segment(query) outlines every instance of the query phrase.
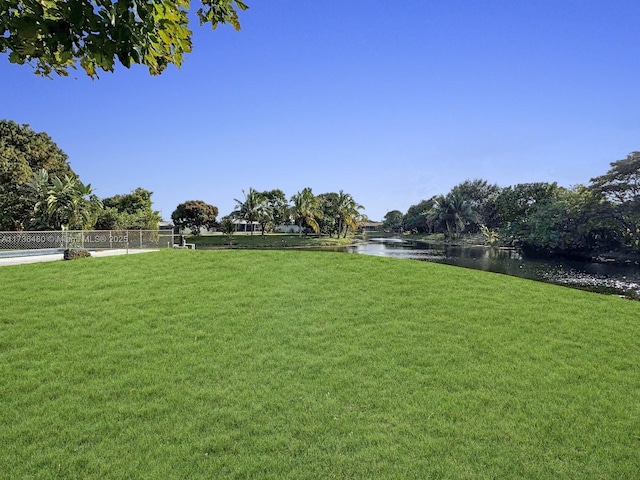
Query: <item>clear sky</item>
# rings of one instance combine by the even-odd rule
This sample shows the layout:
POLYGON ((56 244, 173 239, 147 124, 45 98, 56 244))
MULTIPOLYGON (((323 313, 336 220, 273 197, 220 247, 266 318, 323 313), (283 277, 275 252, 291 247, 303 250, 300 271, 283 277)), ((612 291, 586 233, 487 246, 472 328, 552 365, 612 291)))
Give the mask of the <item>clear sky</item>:
POLYGON ((181 68, 170 67, 163 75, 152 78, 144 67, 119 68, 92 81, 80 71, 68 78, 43 79, 34 75, 30 67, 10 64, 5 55, 0 57, 0 116, 48 133, 69 156, 72 169, 102 197, 131 192, 138 186, 153 191, 154 206, 167 220, 178 203, 198 198, 218 207, 221 216, 230 213, 243 190, 282 189, 288 197, 307 186, 316 194, 344 190, 366 207, 365 214, 377 221, 394 208, 405 212, 410 205, 445 192, 466 179, 482 178, 502 186, 539 181, 556 181, 567 188, 608 171, 610 163, 640 148, 640 3, 636 0, 493 0, 489 1, 425 0, 386 1, 378 0, 246 0, 251 9, 241 14, 242 32, 225 25, 214 31, 194 24, 194 47, 181 68))

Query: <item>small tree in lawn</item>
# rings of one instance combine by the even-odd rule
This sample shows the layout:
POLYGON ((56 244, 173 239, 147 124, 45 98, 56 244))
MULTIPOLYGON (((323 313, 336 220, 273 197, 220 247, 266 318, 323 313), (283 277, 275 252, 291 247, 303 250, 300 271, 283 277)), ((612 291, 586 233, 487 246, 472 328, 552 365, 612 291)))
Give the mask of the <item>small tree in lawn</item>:
POLYGON ((220 226, 221 232, 226 235, 230 243, 231 243, 232 238, 235 231, 235 224, 231 216, 226 216, 221 219, 220 226))
POLYGON ((218 214, 218 208, 208 204, 201 200, 191 200, 178 205, 176 209, 171 216, 174 224, 182 230, 187 228, 191 230, 192 234, 199 235, 202 227, 209 229, 217 226, 216 218, 218 214))

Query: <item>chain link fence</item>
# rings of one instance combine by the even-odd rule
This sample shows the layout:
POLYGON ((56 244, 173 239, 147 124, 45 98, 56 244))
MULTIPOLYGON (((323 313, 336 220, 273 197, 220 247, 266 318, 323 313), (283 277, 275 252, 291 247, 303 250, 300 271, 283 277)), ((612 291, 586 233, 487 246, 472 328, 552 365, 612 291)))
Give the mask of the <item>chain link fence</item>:
POLYGON ((84 248, 92 250, 119 249, 144 249, 171 248, 174 244, 174 235, 172 230, 109 230, 107 231, 33 231, 11 232, 0 232, 0 250, 20 250, 58 248, 84 248))

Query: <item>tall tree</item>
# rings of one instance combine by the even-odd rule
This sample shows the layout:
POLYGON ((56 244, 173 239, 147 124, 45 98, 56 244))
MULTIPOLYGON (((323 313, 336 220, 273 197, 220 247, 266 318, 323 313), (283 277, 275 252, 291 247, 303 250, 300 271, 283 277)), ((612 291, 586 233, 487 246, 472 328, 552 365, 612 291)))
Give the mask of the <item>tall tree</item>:
POLYGON ((400 232, 403 228, 403 215, 401 211, 397 210, 394 210, 387 212, 383 219, 383 227, 385 230, 389 230, 393 232, 400 232))
POLYGON ((270 210, 271 220, 274 226, 281 225, 287 221, 288 217, 288 211, 289 205, 285 193, 279 189, 275 189, 273 190, 261 192, 261 195, 266 199, 266 203, 270 210))
POLYGON ((159 212, 152 209, 152 204, 151 197, 153 193, 143 188, 139 187, 129 194, 119 194, 112 197, 108 197, 103 199, 104 210, 100 213, 96 223, 96 229, 108 230, 115 229, 134 229, 153 230, 158 228, 158 224, 161 219, 159 212))
POLYGON ((539 206, 547 202, 552 201, 559 190, 557 183, 536 182, 532 183, 519 184, 502 189, 495 200, 497 213, 501 225, 506 226, 511 223, 523 221, 539 206))
POLYGON ((624 159, 610 163, 610 170, 603 175, 591 179, 590 190, 612 202, 618 220, 621 227, 620 231, 626 245, 640 252, 640 152, 632 152, 624 159))
POLYGON ((433 207, 436 197, 433 197, 427 200, 423 200, 418 204, 410 206, 407 212, 403 217, 403 229, 418 233, 432 233, 436 222, 429 214, 433 207))
POLYGON ((334 192, 321 193, 317 196, 320 200, 320 209, 322 212, 322 218, 317 219, 320 233, 331 236, 335 233, 339 237, 340 234, 338 230, 339 217, 338 204, 339 203, 338 194, 334 192))
POLYGON ((266 201, 263 197, 263 201, 258 205, 257 212, 257 221, 260 225, 261 229, 261 235, 265 235, 268 225, 273 224, 273 210, 269 204, 266 201))
POLYGON ((55 229, 65 227, 72 230, 81 230, 93 227, 98 213, 102 206, 102 202, 93 192, 90 184, 85 185, 76 178, 65 175, 62 179, 55 177, 52 178, 47 199, 48 213, 53 220, 53 225, 55 229))
MULTIPOLYGON (((0 184, 0 230, 20 231, 34 228, 36 209, 36 205, 43 205, 46 212, 46 201, 48 186, 48 174, 43 185, 30 187, 31 180, 24 184, 13 185, 9 184, 0 184)), ((42 170, 45 174, 47 170, 42 170)))
POLYGON ((319 233, 319 225, 318 220, 322 218, 321 199, 313 194, 312 189, 307 187, 293 195, 290 200, 292 204, 291 212, 295 222, 299 227, 299 234, 301 237, 303 228, 307 226, 312 229, 315 233, 319 233))
MULTIPOLYGON (((468 201, 478 216, 478 222, 483 224, 490 228, 496 228, 499 224, 499 220, 497 215, 496 200, 501 190, 497 184, 490 184, 487 180, 481 179, 475 179, 473 180, 467 180, 453 187, 450 193, 454 195, 460 196, 468 201)), ((475 223, 471 226, 476 226, 479 224, 475 223)))
MULTIPOLYGON (((159 74, 170 64, 181 65, 185 53, 189 53, 192 48, 189 20, 190 0, 44 0, 40 1, 18 0, 4 0, 0 13, 0 53, 9 53, 9 61, 18 64, 30 63, 39 75, 49 76, 53 73, 67 76, 69 68, 76 68, 77 63, 90 77, 95 77, 98 71, 113 71, 117 62, 128 68, 132 64, 146 65, 152 75, 159 74)), ((214 30, 220 24, 230 23, 236 30, 240 29, 238 10, 247 10, 247 6, 242 0, 200 0, 201 6, 195 13, 201 25, 209 22, 214 30)))
POLYGON ((0 120, 0 183, 21 184, 29 180, 38 170, 45 169, 51 177, 57 176, 61 178, 65 175, 76 176, 68 163, 68 157, 51 138, 48 134, 41 132, 36 133, 27 123, 21 125, 9 120, 0 120))
POLYGON ((450 194, 446 196, 440 195, 435 199, 431 216, 445 225, 448 238, 457 238, 465 228, 468 222, 472 222, 477 220, 477 215, 473 210, 470 203, 460 195, 450 194))
POLYGON ((76 176, 67 162, 67 156, 53 141, 45 132, 36 133, 26 124, 20 125, 15 122, 7 120, 0 120, 0 230, 22 230, 32 227, 33 215, 33 208, 37 200, 32 197, 33 191, 25 185, 43 169, 48 172, 47 185, 50 177, 76 176))
POLYGON ((245 198, 242 200, 234 199, 236 203, 236 210, 232 213, 235 217, 245 220, 251 228, 251 235, 253 235, 254 227, 254 222, 260 222, 262 229, 262 234, 264 234, 266 225, 269 221, 271 217, 269 208, 266 197, 261 193, 250 187, 248 193, 243 192, 245 198))
POLYGON ((339 217, 338 236, 342 232, 345 239, 349 228, 353 231, 357 230, 359 222, 362 216, 360 210, 364 210, 364 206, 357 203, 351 194, 345 193, 341 190, 338 194, 338 213, 339 217))
POLYGON ((617 203, 622 203, 640 198, 640 152, 632 152, 624 159, 612 162, 609 171, 603 175, 590 179, 591 184, 590 188, 594 191, 617 203))
POLYGON ((29 229, 42 230, 53 229, 55 228, 53 216, 49 213, 48 200, 51 187, 49 180, 49 173, 44 169, 40 169, 25 185, 28 194, 25 199, 25 204, 30 207, 31 213, 29 224, 29 229))
POLYGON ((178 205, 171 216, 174 223, 178 228, 183 229, 189 228, 193 235, 199 235, 202 227, 207 228, 213 228, 217 225, 216 218, 218 214, 218 208, 208 204, 201 200, 190 200, 178 205))

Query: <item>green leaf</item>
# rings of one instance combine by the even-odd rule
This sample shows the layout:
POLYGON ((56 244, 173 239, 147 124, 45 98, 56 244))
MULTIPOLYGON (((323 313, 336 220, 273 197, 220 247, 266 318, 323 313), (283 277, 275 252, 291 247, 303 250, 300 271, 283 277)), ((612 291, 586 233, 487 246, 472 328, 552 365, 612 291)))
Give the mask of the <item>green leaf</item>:
MULTIPOLYGON (((66 75, 77 61, 89 76, 95 77, 97 69, 113 71, 115 60, 128 68, 132 62, 146 64, 151 74, 160 74, 170 62, 179 66, 182 62, 184 53, 192 50, 191 33, 188 15, 191 0, 5 0, 4 9, 0 7, 0 19, 5 35, 0 37, 0 52, 7 52, 9 61, 13 63, 22 64, 27 60, 34 65, 36 74, 49 77, 54 72, 59 75, 66 75)), ((240 26, 237 11, 246 10, 247 6, 243 1, 227 0, 202 0, 203 7, 196 12, 201 23, 211 22, 213 28, 222 23, 228 23, 238 30, 240 26)))

